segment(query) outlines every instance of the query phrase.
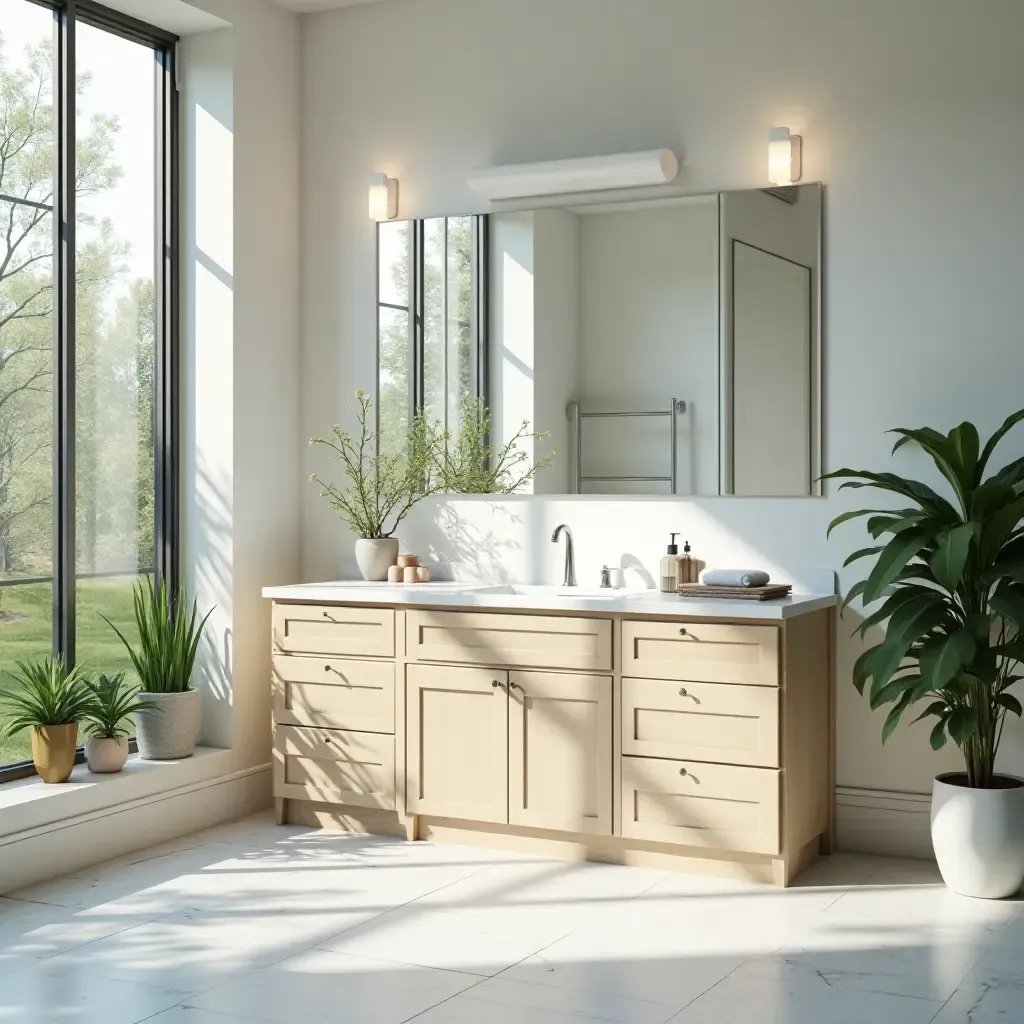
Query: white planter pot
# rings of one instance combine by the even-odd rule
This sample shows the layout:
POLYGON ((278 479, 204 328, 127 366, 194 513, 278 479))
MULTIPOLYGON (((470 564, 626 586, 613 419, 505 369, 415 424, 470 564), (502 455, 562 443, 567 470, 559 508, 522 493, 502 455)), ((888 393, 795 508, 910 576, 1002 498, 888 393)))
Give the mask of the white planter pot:
POLYGON ((148 760, 175 760, 192 756, 198 735, 199 717, 199 693, 196 689, 177 693, 143 693, 139 696, 153 707, 139 712, 135 715, 139 753, 142 758, 148 760))
POLYGON ((996 777, 1016 783, 1012 787, 993 789, 973 789, 955 782, 967 783, 964 773, 949 773, 934 780, 931 810, 931 831, 934 851, 944 882, 953 891, 966 896, 994 899, 1015 895, 1024 880, 1024 781, 1008 776, 996 777))
POLYGON ((127 760, 129 753, 129 742, 127 738, 114 739, 110 738, 90 737, 85 743, 85 753, 89 771, 95 773, 115 773, 122 770, 127 760))
POLYGON ((382 538, 374 539, 360 538, 355 541, 355 557, 363 578, 368 581, 386 581, 389 567, 397 564, 399 550, 399 541, 395 538, 382 538))

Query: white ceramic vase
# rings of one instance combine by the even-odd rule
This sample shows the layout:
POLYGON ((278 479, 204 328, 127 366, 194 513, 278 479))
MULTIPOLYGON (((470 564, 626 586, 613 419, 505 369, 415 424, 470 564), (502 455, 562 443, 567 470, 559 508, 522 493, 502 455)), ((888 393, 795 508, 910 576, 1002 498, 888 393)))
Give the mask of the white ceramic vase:
POLYGON ((389 567, 397 564, 400 543, 396 537, 370 539, 364 538, 357 539, 355 543, 355 555, 357 563, 364 580, 371 581, 386 581, 389 567))
POLYGON ((95 737, 88 738, 85 745, 85 753, 89 771, 95 773, 115 773, 122 770, 127 760, 129 753, 129 740, 125 737, 119 738, 95 737))
POLYGON ((199 692, 195 689, 182 692, 162 693, 141 693, 141 697, 150 707, 137 713, 135 717, 139 755, 146 760, 176 760, 192 756, 198 735, 199 717, 199 692))
POLYGON ((931 831, 934 850, 943 880, 950 889, 962 895, 981 898, 996 899, 1015 895, 1024 880, 1024 781, 1008 776, 997 776, 1015 784, 1006 788, 976 789, 967 787, 965 773, 948 773, 934 780, 931 808, 931 831))

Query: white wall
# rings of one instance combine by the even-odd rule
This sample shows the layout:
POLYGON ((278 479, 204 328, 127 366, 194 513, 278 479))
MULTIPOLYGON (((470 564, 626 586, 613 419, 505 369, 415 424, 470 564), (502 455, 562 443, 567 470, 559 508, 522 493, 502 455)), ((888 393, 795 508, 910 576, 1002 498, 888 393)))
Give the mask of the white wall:
MULTIPOLYGON (((487 210, 464 184, 471 168, 497 163, 668 146, 682 155, 681 188, 695 193, 765 185, 767 128, 781 122, 804 134, 804 180, 826 182, 825 289, 825 463, 830 468, 852 465, 931 475, 918 454, 904 450, 890 463, 887 427, 926 424, 945 429, 969 417, 985 432, 1023 403, 1024 241, 1024 75, 1024 6, 1016 0, 988 0, 983 8, 956 0, 775 0, 639 0, 615 4, 567 0, 392 0, 309 17, 303 21, 303 433, 306 437, 345 416, 353 388, 374 381, 373 226, 366 217, 366 175, 376 169, 399 177, 402 217, 487 210)), ((402 532, 406 548, 457 550, 494 572, 557 579, 558 554, 548 542, 553 524, 570 520, 576 533, 581 580, 595 582, 600 564, 627 552, 653 570, 669 529, 685 531, 698 555, 715 564, 756 564, 799 579, 801 567, 836 568, 864 537, 852 526, 824 539, 827 521, 856 500, 832 487, 826 499, 569 500, 459 501, 426 507, 402 532)), ((843 787, 926 792, 935 771, 958 762, 954 751, 931 755, 922 726, 904 729, 880 748, 881 715, 873 715, 847 682, 858 645, 847 639, 853 621, 840 628, 838 778, 843 787)), ((309 486, 305 486, 302 566, 304 579, 330 577, 352 542, 309 486)), ((1015 725, 1004 738, 1003 768, 1024 772, 1024 736, 1015 725)), ((1024 431, 1005 444, 1004 458, 1024 455, 1024 431)))
MULTIPOLYGON (((669 409, 672 398, 685 400, 688 406, 677 422, 677 495, 718 493, 719 405, 719 217, 717 196, 700 201, 662 207, 624 208, 618 212, 593 212, 580 217, 582 394, 586 408, 609 411, 669 409)), ((671 472, 669 419, 619 418, 590 420, 584 423, 583 463, 585 476, 666 476, 671 472)), ((671 494, 669 484, 594 482, 583 489, 592 493, 671 494)))
POLYGON ((229 23, 231 28, 185 36, 181 45, 182 188, 183 506, 183 567, 186 580, 203 609, 216 606, 200 661, 203 707, 202 742, 232 748, 237 770, 270 762, 269 607, 259 594, 263 585, 296 577, 299 561, 300 474, 298 301, 299 63, 298 19, 263 0, 197 0, 195 6, 229 23))

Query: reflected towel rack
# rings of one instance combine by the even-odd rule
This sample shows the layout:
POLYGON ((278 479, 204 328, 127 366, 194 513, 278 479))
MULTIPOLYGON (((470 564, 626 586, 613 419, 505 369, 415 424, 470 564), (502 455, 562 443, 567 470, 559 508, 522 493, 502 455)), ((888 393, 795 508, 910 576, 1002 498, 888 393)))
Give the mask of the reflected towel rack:
POLYGON ((631 482, 666 483, 670 485, 670 494, 677 494, 677 444, 678 416, 686 411, 686 400, 672 398, 668 409, 654 410, 600 411, 584 412, 579 401, 570 402, 567 408, 567 415, 573 424, 575 439, 575 488, 573 493, 582 494, 584 483, 631 482), (632 476, 628 475, 602 476, 585 476, 582 472, 583 438, 582 423, 584 419, 612 418, 645 418, 666 416, 669 420, 669 442, 670 474, 666 476, 632 476))

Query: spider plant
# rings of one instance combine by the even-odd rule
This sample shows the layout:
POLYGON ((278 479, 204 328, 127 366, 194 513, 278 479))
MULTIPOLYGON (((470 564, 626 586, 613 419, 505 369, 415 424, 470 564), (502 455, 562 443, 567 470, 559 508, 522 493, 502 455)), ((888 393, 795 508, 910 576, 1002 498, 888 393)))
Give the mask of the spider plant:
POLYGON ((134 647, 119 628, 106 617, 102 616, 119 637, 129 653, 140 682, 140 690, 149 693, 181 693, 191 690, 191 678, 197 650, 205 625, 213 609, 197 624, 197 604, 194 600, 189 611, 185 589, 180 589, 172 602, 166 581, 154 582, 148 579, 135 584, 133 598, 135 618, 139 636, 138 646, 134 647))
POLYGON ((131 719, 137 712, 153 708, 152 702, 139 697, 138 690, 124 685, 125 673, 120 673, 111 678, 102 674, 95 683, 89 684, 95 698, 92 708, 88 711, 84 720, 86 734, 97 739, 120 739, 131 735, 131 719))
POLYGON ((48 657, 37 663, 18 662, 14 677, 14 686, 0 693, 0 706, 6 710, 6 720, 0 733, 11 736, 26 729, 37 729, 78 723, 87 717, 94 707, 95 697, 82 670, 78 666, 68 669, 62 657, 48 657))
POLYGON ((865 606, 883 601, 859 626, 861 635, 884 623, 885 638, 862 653, 853 669, 853 682, 861 694, 867 686, 871 709, 892 705, 881 731, 884 743, 910 706, 929 701, 917 720, 933 718, 930 743, 937 751, 950 736, 963 753, 969 787, 992 788, 1000 785, 993 769, 1007 713, 1021 716, 1022 704, 1009 690, 1022 676, 1016 673, 1024 657, 1024 460, 1020 457, 993 473, 985 475, 999 441, 1024 418, 1023 410, 1011 415, 982 447, 976 426, 966 421, 945 434, 930 428, 893 430, 898 436, 893 452, 910 443, 925 451, 949 487, 946 496, 923 483, 890 473, 842 469, 827 476, 845 481, 840 488, 874 488, 907 500, 908 508, 860 509, 842 514, 831 522, 829 532, 843 522, 867 516, 867 532, 879 543, 854 552, 844 564, 867 558, 874 561, 869 575, 851 588, 845 603, 859 596, 865 606))

